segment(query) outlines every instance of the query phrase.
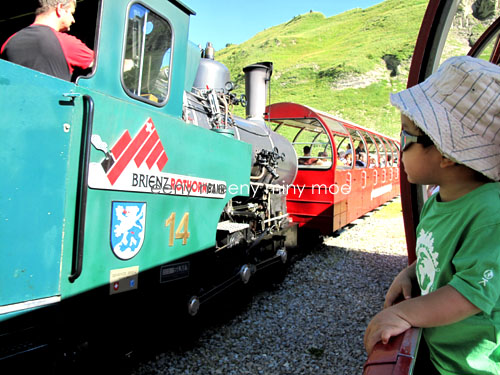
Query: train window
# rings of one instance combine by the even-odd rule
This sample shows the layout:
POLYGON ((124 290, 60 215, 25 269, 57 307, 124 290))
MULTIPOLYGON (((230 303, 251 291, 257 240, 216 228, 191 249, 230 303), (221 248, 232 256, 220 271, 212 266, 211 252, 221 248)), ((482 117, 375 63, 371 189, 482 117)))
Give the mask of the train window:
POLYGON ((293 145, 297 155, 300 157, 303 156, 303 148, 306 144, 300 144, 299 142, 295 142, 300 135, 305 129, 304 124, 286 119, 288 120, 281 120, 276 122, 277 124, 273 130, 277 133, 283 136, 290 141, 293 145))
POLYGON ((373 137, 376 141, 378 146, 379 154, 379 167, 385 167, 387 164, 387 152, 386 147, 381 138, 376 135, 373 135, 373 137))
POLYGON ((393 164, 393 156, 392 145, 387 139, 383 138, 381 138, 385 146, 385 148, 387 151, 387 162, 386 166, 392 166, 393 164))
POLYGON ((390 141, 393 147, 392 146, 393 154, 393 165, 396 166, 398 165, 399 157, 399 147, 397 143, 393 141, 390 141))
POLYGON ((331 166, 332 156, 332 151, 330 142, 328 136, 322 126, 321 127, 305 128, 296 138, 293 143, 296 149, 300 148, 298 155, 302 155, 299 159, 299 168, 313 168, 317 167, 324 168, 328 168, 331 166), (305 147, 309 147, 309 153, 307 156, 306 152, 305 147))
POLYGON ((352 146, 349 136, 336 134, 333 136, 337 152, 338 160, 337 159, 336 169, 348 169, 352 168, 352 156, 346 156, 351 152, 347 152, 348 150, 352 150, 352 146))
POLYGON ((366 156, 364 156, 364 159, 366 159, 367 167, 372 168, 377 167, 379 164, 378 159, 379 161, 379 157, 376 143, 370 134, 366 132, 362 132, 363 137, 364 136, 366 148, 366 156))
POLYGON ((364 141, 361 135, 358 130, 352 129, 348 129, 351 136, 353 147, 355 147, 354 152, 347 151, 353 155, 353 162, 355 167, 361 168, 366 166, 366 149, 364 141))
POLYGON ((378 166, 379 164, 379 158, 378 151, 376 145, 376 144, 370 136, 370 143, 368 144, 369 166, 370 168, 374 168, 378 166))
POLYGON ((316 119, 302 119, 298 120, 289 119, 285 120, 280 120, 278 124, 273 130, 291 141, 298 156, 299 168, 319 168, 326 169, 331 167, 333 154, 330 140, 326 131, 320 122, 316 119))
POLYGON ((310 154, 315 161, 311 165, 314 167, 323 168, 327 168, 331 167, 332 163, 332 150, 329 138, 324 130, 315 136, 311 144, 311 150, 310 154))
POLYGON ((130 7, 127 23, 127 31, 122 70, 122 82, 128 94, 140 100, 157 105, 162 105, 167 101, 170 83, 173 38, 171 25, 167 21, 137 2, 130 7))

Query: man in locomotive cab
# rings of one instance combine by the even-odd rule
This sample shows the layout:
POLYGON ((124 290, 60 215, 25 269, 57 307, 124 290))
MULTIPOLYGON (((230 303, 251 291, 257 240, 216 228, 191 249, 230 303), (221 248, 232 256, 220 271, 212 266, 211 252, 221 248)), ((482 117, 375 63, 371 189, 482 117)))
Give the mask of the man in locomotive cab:
POLYGON ((6 40, 0 50, 1 58, 32 69, 69 81, 75 68, 87 69, 93 67, 94 52, 77 38, 66 33, 74 22, 74 14, 76 7, 76 0, 39 0, 40 7, 36 11, 36 16, 33 24, 19 31, 6 40))
POLYGON ((416 366, 417 373, 449 375, 456 374, 500 374, 500 183, 500 99, 500 66, 467 55, 447 59, 437 71, 421 83, 399 93, 391 95, 391 103, 401 111, 402 124, 401 141, 402 160, 409 182, 421 185, 436 185, 440 189, 429 197, 422 208, 420 221, 417 227, 416 260, 397 275, 387 292, 384 307, 370 322, 365 333, 365 347, 369 354, 378 340, 387 345, 390 337, 398 335, 411 327, 421 327, 423 335, 420 346, 428 351, 430 363, 426 362, 419 349, 416 366), (413 282, 418 282, 420 293, 412 293, 413 282))

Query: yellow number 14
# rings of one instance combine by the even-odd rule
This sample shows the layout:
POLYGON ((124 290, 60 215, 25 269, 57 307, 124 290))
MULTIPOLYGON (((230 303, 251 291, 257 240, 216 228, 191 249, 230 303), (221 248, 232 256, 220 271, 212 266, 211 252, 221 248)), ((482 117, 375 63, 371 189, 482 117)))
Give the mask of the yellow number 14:
MULTIPOLYGON (((179 224, 179 225, 175 231, 175 239, 183 239, 182 244, 186 246, 187 240, 190 236, 188 229, 189 219, 189 213, 186 212, 183 216, 179 224)), ((174 231, 176 215, 174 211, 165 222, 165 228, 170 226, 169 241, 169 246, 174 246, 174 231)))

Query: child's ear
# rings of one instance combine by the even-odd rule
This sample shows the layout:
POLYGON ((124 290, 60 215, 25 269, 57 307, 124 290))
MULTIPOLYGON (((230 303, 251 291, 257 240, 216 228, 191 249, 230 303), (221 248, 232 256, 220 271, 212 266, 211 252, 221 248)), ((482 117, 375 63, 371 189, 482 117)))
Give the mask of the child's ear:
POLYGON ((456 165, 456 162, 453 161, 449 159, 444 156, 443 155, 441 159, 440 166, 441 168, 445 168, 456 165))

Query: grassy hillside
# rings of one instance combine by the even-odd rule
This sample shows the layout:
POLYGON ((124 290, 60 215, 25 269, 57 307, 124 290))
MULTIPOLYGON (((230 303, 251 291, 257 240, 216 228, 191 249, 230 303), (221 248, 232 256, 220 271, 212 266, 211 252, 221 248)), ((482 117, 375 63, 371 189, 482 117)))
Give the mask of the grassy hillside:
POLYGON ((271 102, 290 101, 308 105, 339 116, 392 136, 397 136, 400 130, 399 113, 389 104, 389 94, 405 88, 409 63, 428 0, 387 0, 382 3, 364 10, 356 9, 328 18, 316 11, 297 16, 285 23, 262 31, 249 40, 239 45, 231 45, 216 53, 216 58, 228 66, 232 79, 237 85, 237 93, 244 93, 244 79, 242 67, 260 61, 273 61, 274 71, 271 83, 271 102))

